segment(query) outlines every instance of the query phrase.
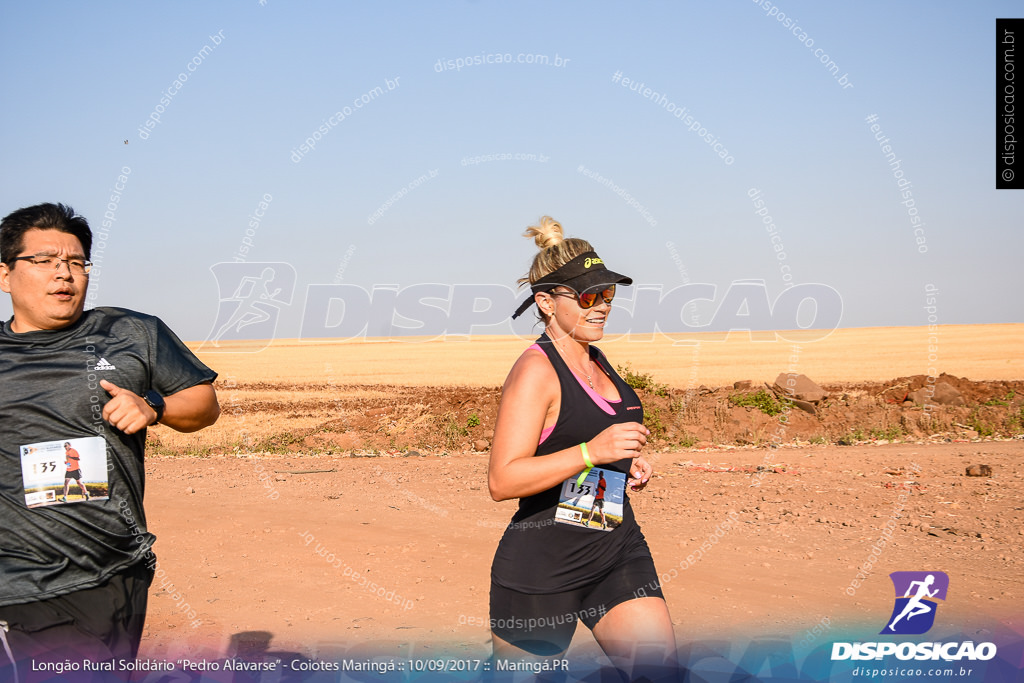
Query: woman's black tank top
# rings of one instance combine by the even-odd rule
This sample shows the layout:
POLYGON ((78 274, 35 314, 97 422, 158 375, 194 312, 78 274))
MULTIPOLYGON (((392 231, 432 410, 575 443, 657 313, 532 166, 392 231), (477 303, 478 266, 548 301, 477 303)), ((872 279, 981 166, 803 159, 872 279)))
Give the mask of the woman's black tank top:
MULTIPOLYGON (((555 513, 562 489, 560 485, 520 500, 519 508, 499 543, 492 566, 492 581, 500 586, 525 593, 544 594, 576 589, 598 581, 619 563, 638 555, 649 554, 644 538, 635 520, 628 496, 623 497, 623 518, 620 526, 609 531, 555 522, 555 513)), ((553 365, 560 383, 561 399, 558 417, 554 428, 537 448, 535 456, 550 454, 589 441, 612 424, 627 422, 643 423, 643 408, 635 392, 616 373, 603 354, 596 347, 590 346, 590 359, 600 365, 615 384, 621 400, 617 402, 603 401, 607 409, 603 408, 582 382, 568 367, 545 333, 536 342, 553 365)), ((628 480, 631 459, 601 465, 601 469, 625 473, 628 480)), ((580 455, 580 471, 586 468, 580 455)))

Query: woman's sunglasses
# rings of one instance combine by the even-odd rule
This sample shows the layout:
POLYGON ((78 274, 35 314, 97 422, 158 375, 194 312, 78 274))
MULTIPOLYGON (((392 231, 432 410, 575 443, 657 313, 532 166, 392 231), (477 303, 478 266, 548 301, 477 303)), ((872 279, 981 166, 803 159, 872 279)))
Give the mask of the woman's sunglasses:
POLYGON ((616 285, 612 284, 601 290, 592 289, 581 293, 552 291, 548 293, 553 296, 561 296, 571 298, 575 298, 582 309, 589 309, 593 307, 597 304, 599 299, 603 299, 604 303, 611 304, 615 294, 616 285))

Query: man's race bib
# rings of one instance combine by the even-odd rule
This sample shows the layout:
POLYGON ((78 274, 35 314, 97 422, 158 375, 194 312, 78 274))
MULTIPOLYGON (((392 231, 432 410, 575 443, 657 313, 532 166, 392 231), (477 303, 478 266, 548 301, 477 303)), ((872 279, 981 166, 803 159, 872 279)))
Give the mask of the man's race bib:
POLYGON ((24 445, 20 447, 21 461, 26 504, 28 508, 93 500, 104 500, 109 497, 106 444, 102 437, 85 437, 24 445))
POLYGON ((578 482, 578 474, 563 481, 559 503, 555 512, 555 521, 600 530, 610 531, 622 524, 622 519, 626 480, 626 474, 595 467, 589 471, 582 484, 578 482))

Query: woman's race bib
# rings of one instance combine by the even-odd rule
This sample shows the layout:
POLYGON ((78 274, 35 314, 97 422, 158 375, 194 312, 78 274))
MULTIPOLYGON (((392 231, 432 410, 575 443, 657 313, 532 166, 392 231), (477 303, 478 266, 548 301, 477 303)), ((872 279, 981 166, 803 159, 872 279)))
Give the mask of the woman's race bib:
POLYGON ((578 474, 563 481, 559 503, 555 512, 555 520, 562 523, 576 525, 598 530, 610 531, 622 524, 623 506, 625 493, 626 475, 619 472, 595 467, 589 471, 581 484, 578 474))

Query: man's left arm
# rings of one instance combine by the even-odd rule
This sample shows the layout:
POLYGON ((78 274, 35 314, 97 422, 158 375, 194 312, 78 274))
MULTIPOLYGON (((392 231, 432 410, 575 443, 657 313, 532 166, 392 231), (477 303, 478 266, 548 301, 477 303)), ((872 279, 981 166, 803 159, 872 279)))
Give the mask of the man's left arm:
MULTIPOLYGON (((202 383, 181 390, 163 397, 166 406, 160 423, 181 432, 193 432, 215 423, 221 413, 215 391, 211 383, 202 383)), ((107 380, 101 380, 100 384, 111 396, 111 400, 106 403, 103 409, 103 417, 109 424, 127 434, 133 434, 153 424, 157 416, 156 411, 148 405, 142 397, 127 389, 118 386, 107 380)))

